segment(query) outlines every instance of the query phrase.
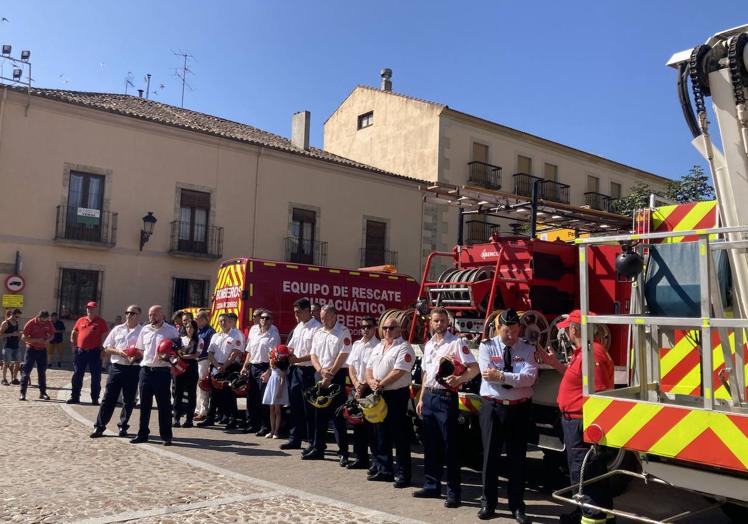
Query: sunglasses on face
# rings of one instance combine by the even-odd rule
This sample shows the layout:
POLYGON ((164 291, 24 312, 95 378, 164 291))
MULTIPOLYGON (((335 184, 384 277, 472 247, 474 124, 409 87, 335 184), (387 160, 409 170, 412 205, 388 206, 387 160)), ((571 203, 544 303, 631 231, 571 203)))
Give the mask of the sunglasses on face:
POLYGON ((394 330, 398 328, 398 326, 383 326, 383 328, 382 329, 386 331, 389 330, 394 330))
POLYGON ((139 313, 135 311, 127 311, 126 310, 125 315, 136 315, 139 313))
POLYGON ((368 325, 361 325, 361 328, 364 329, 370 329, 374 326, 366 324, 368 325))
POLYGON ((265 316, 264 317, 260 317, 260 320, 270 320, 271 318, 272 317, 265 316))

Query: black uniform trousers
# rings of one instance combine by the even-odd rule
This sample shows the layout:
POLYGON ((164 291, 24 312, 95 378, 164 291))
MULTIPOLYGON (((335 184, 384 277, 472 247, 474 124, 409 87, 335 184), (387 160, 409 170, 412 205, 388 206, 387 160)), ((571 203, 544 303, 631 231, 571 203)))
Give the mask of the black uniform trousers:
POLYGON ((447 468, 447 497, 461 498, 461 477, 458 432, 458 422, 459 406, 457 393, 443 389, 432 389, 427 388, 423 397, 423 434, 424 456, 424 489, 441 491, 441 482, 445 461, 447 468))
MULTIPOLYGON (((216 417, 217 410, 222 416, 226 416, 231 421, 235 421, 238 415, 237 401, 236 396, 227 384, 222 389, 211 388, 209 407, 206 419, 209 422, 215 422, 216 417)), ((223 372, 228 374, 234 371, 239 371, 239 365, 236 363, 232 363, 223 372)), ((211 372, 216 368, 211 365, 211 372)))
POLYGON ((153 367, 143 366, 140 370, 140 427, 136 436, 147 439, 150 431, 149 425, 154 396, 155 397, 158 411, 159 433, 162 440, 166 441, 172 439, 171 413, 171 367, 153 367))
POLYGON ((197 385, 199 376, 197 360, 185 360, 188 366, 185 372, 174 377, 174 416, 175 420, 179 419, 181 416, 185 416, 190 423, 193 419, 196 405, 197 385))
POLYGON ((250 429, 259 430, 266 432, 270 430, 269 406, 262 403, 263 398, 267 383, 262 381, 262 376, 269 368, 269 363, 250 364, 249 374, 249 378, 251 382, 249 392, 247 397, 246 412, 247 424, 250 429))
POLYGON ((330 418, 333 418, 333 423, 335 439, 338 446, 338 455, 342 457, 348 457, 348 435, 346 422, 342 415, 336 413, 338 409, 345 401, 345 381, 348 375, 348 368, 341 368, 334 376, 331 383, 339 385, 340 391, 333 399, 330 405, 325 408, 313 408, 315 426, 312 441, 312 446, 316 451, 323 452, 326 448, 326 440, 330 418))
POLYGON ((518 509, 525 509, 524 498, 527 443, 530 434, 531 414, 531 401, 510 405, 504 405, 484 398, 479 412, 483 447, 483 469, 482 474, 483 486, 482 503, 492 509, 496 508, 498 497, 498 463, 503 447, 506 446, 508 465, 508 508, 512 512, 518 509))
POLYGON ((364 419, 361 424, 353 425, 353 451, 361 465, 367 467, 369 466, 369 447, 373 448, 372 431, 372 425, 364 419))
POLYGON ((123 407, 120 413, 120 421, 118 425, 120 429, 127 430, 129 422, 135 403, 140 373, 140 365, 111 364, 104 394, 95 425, 97 429, 105 429, 111 419, 120 395, 123 397, 123 407))
POLYGON ((289 442, 300 444, 303 440, 311 440, 314 433, 314 407, 306 402, 303 395, 304 390, 313 385, 315 378, 315 369, 311 366, 299 366, 295 365, 290 368, 289 376, 290 430, 289 442))
MULTIPOLYGON (((591 445, 583 441, 583 424, 581 419, 568 419, 563 416, 561 420, 571 484, 578 485, 582 463, 591 445)), ((613 502, 607 479, 584 486, 582 490, 583 494, 589 497, 591 504, 606 508, 612 508, 613 502)), ((587 460, 585 467, 584 478, 589 479, 604 474, 606 470, 606 464, 602 453, 596 453, 592 452, 587 460)), ((595 519, 606 519, 606 514, 589 509, 582 509, 582 514, 587 517, 595 519)))
POLYGON ((407 416, 407 408, 409 400, 409 387, 382 391, 382 397, 387 404, 388 412, 384 422, 373 424, 374 442, 374 464, 376 471, 386 474, 392 474, 409 482, 411 477, 411 459, 409 422, 407 416), (393 443, 396 450, 397 466, 393 467, 393 443))
POLYGON ((102 349, 98 348, 89 350, 84 350, 76 347, 73 365, 73 374, 71 380, 72 387, 71 398, 79 401, 83 383, 84 374, 87 366, 90 372, 91 384, 91 399, 98 401, 101 390, 101 378, 102 364, 101 355, 102 349))
POLYGON ((30 381, 30 374, 36 364, 40 394, 46 394, 47 349, 35 349, 27 345, 26 352, 22 366, 22 375, 20 389, 21 395, 25 395, 30 381))

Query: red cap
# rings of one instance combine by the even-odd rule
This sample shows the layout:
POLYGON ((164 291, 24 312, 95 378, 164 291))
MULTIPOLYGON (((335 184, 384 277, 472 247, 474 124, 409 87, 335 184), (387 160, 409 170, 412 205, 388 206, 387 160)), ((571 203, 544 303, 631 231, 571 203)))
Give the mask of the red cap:
POLYGON ((276 354, 280 356, 287 356, 291 353, 290 352, 289 348, 285 345, 281 344, 276 347, 276 354))
POLYGON ((86 305, 87 308, 95 308, 97 307, 97 303, 94 301, 89 301, 86 305))
MULTIPOLYGON (((563 320, 557 323, 555 327, 562 329, 568 328, 571 323, 580 324, 582 323, 581 320, 582 315, 580 310, 576 309, 569 313, 567 317, 563 320)), ((596 316, 596 314, 592 312, 588 312, 587 316, 596 316)))

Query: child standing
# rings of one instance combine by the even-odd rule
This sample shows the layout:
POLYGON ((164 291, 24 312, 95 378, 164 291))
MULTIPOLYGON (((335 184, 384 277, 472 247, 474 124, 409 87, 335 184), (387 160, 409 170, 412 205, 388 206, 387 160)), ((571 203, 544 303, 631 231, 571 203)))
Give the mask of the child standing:
POLYGON ((288 385, 286 379, 287 372, 289 365, 290 350, 287 346, 280 344, 270 352, 269 359, 270 363, 270 367, 262 376, 262 380, 267 382, 267 386, 263 397, 263 404, 270 406, 270 418, 271 428, 269 433, 264 438, 269 438, 278 439, 281 424, 282 410, 282 406, 289 404, 288 389, 288 385))

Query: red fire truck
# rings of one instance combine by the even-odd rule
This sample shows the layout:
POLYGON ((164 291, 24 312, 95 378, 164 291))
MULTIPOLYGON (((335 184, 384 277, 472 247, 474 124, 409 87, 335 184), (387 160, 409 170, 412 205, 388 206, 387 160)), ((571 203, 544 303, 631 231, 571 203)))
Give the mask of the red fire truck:
POLYGON ((248 258, 236 258, 222 263, 218 272, 215 290, 212 301, 212 325, 217 326, 218 314, 232 312, 238 315, 238 327, 246 332, 251 325, 252 310, 264 307, 272 312, 274 321, 282 336, 289 334, 296 325, 293 313, 294 300, 305 297, 321 305, 332 303, 339 312, 339 319, 355 337, 358 333, 359 320, 365 316, 379 317, 387 310, 393 308, 402 309, 412 302, 418 290, 417 283, 412 277, 383 271, 353 270, 248 258))

